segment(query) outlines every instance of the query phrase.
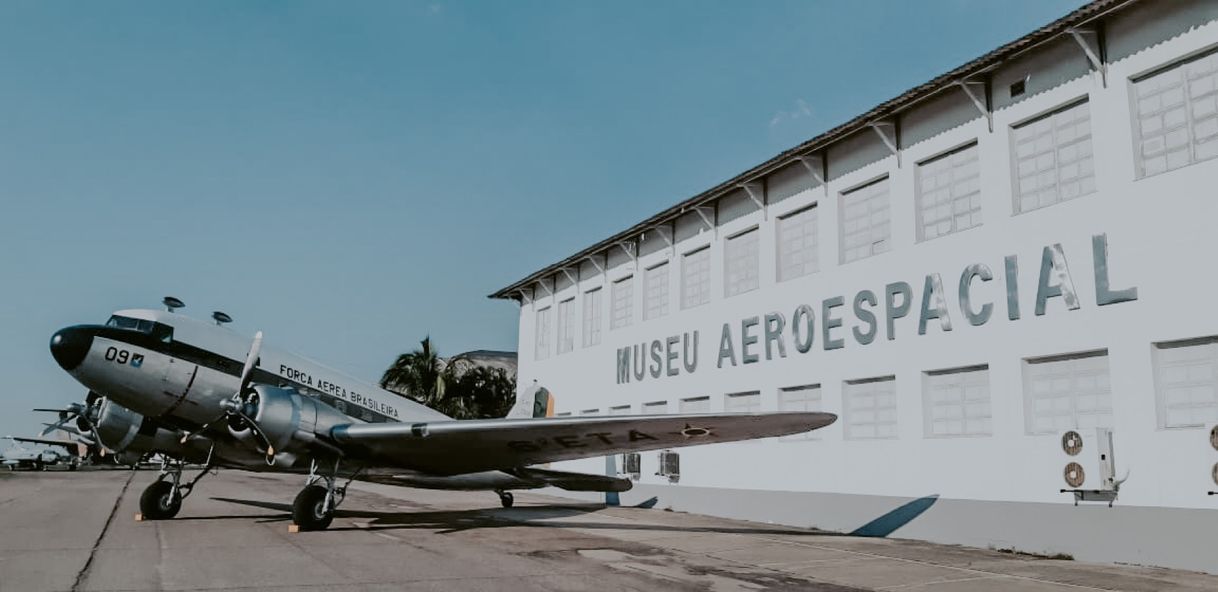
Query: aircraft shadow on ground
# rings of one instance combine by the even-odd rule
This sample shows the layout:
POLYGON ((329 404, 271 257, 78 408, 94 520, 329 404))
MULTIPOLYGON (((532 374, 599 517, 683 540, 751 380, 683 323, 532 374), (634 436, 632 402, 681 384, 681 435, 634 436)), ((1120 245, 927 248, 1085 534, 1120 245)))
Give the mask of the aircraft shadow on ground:
POLYGON ((868 522, 848 534, 855 536, 874 537, 887 537, 900 528, 909 523, 928 510, 937 502, 939 495, 935 494, 910 501, 868 522))
MULTIPOLYGON (((667 532, 678 534, 701 533, 768 535, 841 536, 836 533, 790 529, 723 526, 677 526, 658 524, 634 523, 577 522, 567 523, 546 521, 584 515, 605 509, 605 504, 522 505, 509 509, 478 509, 443 511, 389 512, 338 509, 334 515, 337 520, 354 518, 367 520, 367 526, 332 526, 327 530, 384 530, 407 529, 433 530, 438 534, 447 534, 479 529, 513 527, 597 529, 667 532)), ((274 516, 266 515, 258 516, 242 515, 203 517, 183 517, 179 520, 240 519, 260 518, 267 522, 290 520, 291 505, 281 503, 218 497, 213 500, 259 508, 278 510, 285 514, 274 516)))
MULTIPOLYGON (((560 523, 546 521, 584 515, 605 509, 605 504, 552 504, 519 506, 509 509, 472 509, 466 510, 387 512, 360 510, 336 510, 336 519, 365 519, 366 526, 332 526, 329 530, 359 530, 410 529, 431 530, 444 534, 487 528, 520 527, 602 529, 648 531, 680 533, 717 533, 722 534, 840 536, 886 537, 924 513, 940 498, 936 494, 909 501, 847 533, 836 533, 826 531, 723 526, 677 526, 657 524, 588 522, 560 523)), ((180 518, 186 520, 256 519, 260 522, 291 521, 291 504, 220 497, 212 497, 217 501, 277 511, 282 514, 202 516, 180 518)))

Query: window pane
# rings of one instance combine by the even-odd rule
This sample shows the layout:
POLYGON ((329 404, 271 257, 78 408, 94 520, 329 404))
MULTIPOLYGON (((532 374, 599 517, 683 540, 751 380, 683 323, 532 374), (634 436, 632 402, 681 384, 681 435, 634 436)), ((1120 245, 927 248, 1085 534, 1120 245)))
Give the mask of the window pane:
POLYGON ((655 402, 650 402, 642 404, 642 413, 645 415, 667 414, 667 401, 657 401, 655 402))
POLYGON ((1085 429, 1111 426, 1112 403, 1108 375, 1108 355, 1081 354, 1044 360, 1024 360, 1024 379, 1027 433, 1057 433, 1071 429, 1085 429))
POLYGON ((889 250, 890 234, 888 179, 886 178, 843 194, 840 201, 841 215, 840 242, 841 262, 844 263, 872 256, 889 250))
POLYGON ((687 254, 682 257, 681 284, 681 300, 683 309, 693 307, 708 302, 710 298, 710 250, 708 246, 687 254))
POLYGON ((927 240, 980 225, 982 221, 979 178, 978 149, 975 143, 918 164, 917 170, 917 188, 919 231, 919 240, 927 240))
POLYGON ((622 279, 615 281, 612 287, 612 305, 611 328, 614 329, 630 325, 632 321, 633 309, 633 276, 628 276, 622 279))
POLYGON ((1082 102, 1047 114, 1012 129, 1011 139, 1016 162, 1016 212, 1020 213, 1047 206, 1094 192, 1094 176, 1088 102, 1082 102))
POLYGON ((558 353, 564 353, 572 350, 574 343, 574 297, 566 300, 561 301, 558 306, 558 353))
POLYGON ((754 229, 728 239, 725 246, 725 296, 731 296, 756 289, 758 285, 759 231, 754 229))
POLYGON ((1218 156, 1218 97, 1218 54, 1211 54, 1174 65, 1170 68, 1134 82, 1135 151, 1140 177, 1154 175, 1218 156))
POLYGON ((710 401, 707 395, 702 397, 687 398, 679 400, 679 413, 706 413, 710 411, 710 401))
POLYGON ((548 358, 550 351, 550 333, 551 329, 550 324, 550 307, 546 307, 536 312, 535 343, 535 359, 543 359, 548 358))
POLYGON ((602 291, 599 287, 584 293, 583 302, 583 347, 598 345, 601 340, 601 297, 602 291))
POLYGON ((843 412, 845 417, 844 428, 846 439, 889 439, 897 437, 897 424, 895 386, 895 379, 890 377, 860 381, 848 381, 843 384, 843 412))
POLYGON ((924 413, 927 436, 991 435, 991 412, 988 367, 972 367, 924 373, 923 378, 924 413))
POLYGON ((812 273, 818 270, 817 209, 813 206, 781 218, 777 221, 776 228, 777 268, 778 281, 783 281, 812 273))
POLYGON ((646 270, 644 279, 645 299, 643 314, 644 320, 659 318, 667 314, 669 297, 669 267, 667 262, 661 264, 646 270))
POLYGON ((760 392, 752 392, 728 394, 725 399, 725 412, 748 413, 761 412, 761 399, 760 392))
POLYGON ((1155 344, 1156 386, 1160 428, 1204 427, 1218 422, 1218 337, 1201 340, 1155 344))

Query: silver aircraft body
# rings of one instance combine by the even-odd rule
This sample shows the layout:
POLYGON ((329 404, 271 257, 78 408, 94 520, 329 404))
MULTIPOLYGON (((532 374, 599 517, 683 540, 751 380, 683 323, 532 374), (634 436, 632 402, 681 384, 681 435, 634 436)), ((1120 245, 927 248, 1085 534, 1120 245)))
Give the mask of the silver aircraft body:
POLYGON ((160 454, 172 461, 141 498, 141 510, 147 519, 172 518, 203 473, 186 483, 180 479, 185 462, 252 470, 308 473, 308 484, 293 504, 293 520, 301 529, 325 529, 346 492, 336 481, 358 479, 416 487, 495 490, 504 506, 512 505, 511 490, 551 486, 580 491, 626 491, 633 483, 625 478, 550 470, 535 465, 571 459, 792 434, 823 427, 837 419, 833 414, 806 412, 547 418, 534 411, 545 391, 536 387, 517 393, 517 404, 507 418, 494 420, 456 420, 409 399, 262 342, 261 332, 250 339, 223 326, 172 312, 177 299, 166 298, 169 311, 142 309, 116 311, 105 324, 71 326, 54 333, 49 348, 60 366, 91 391, 87 405, 75 404, 82 428, 88 428, 105 447, 118 454, 160 454))

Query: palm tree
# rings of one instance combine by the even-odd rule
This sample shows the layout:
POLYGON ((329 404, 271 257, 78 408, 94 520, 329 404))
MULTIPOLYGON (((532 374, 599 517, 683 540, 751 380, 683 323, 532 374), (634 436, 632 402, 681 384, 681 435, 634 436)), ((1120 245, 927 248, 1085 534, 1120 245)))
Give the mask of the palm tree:
POLYGON ((504 369, 477 366, 458 373, 452 370, 457 365, 450 363, 444 374, 446 389, 440 411, 452 417, 462 419, 478 419, 503 418, 515 403, 515 376, 507 373, 504 369))
POLYGON ((441 406, 444 395, 444 382, 443 375, 444 363, 432 347, 429 335, 421 343, 422 347, 409 353, 401 354, 384 373, 380 382, 381 387, 407 396, 429 407, 437 408, 441 406))

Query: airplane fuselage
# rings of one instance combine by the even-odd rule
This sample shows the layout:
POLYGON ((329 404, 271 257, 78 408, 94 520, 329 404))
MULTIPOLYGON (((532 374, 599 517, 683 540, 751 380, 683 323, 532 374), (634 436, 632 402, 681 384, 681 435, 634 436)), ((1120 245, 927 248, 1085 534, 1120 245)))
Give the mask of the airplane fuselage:
MULTIPOLYGON (((177 429, 173 434, 192 432, 209 423, 215 424, 222 411, 221 403, 231 398, 239 387, 239 376, 252 341, 224 327, 166 311, 135 309, 117 311, 105 325, 80 325, 62 329, 52 337, 51 350, 58 363, 81 384, 118 405, 137 414, 126 429, 109 435, 108 447, 121 449, 138 437, 154 435, 153 424, 177 429)), ((313 397, 349 417, 351 423, 446 420, 447 416, 406 398, 345 375, 306 358, 265 345, 261 349, 253 377, 255 383, 293 389, 303 397, 313 397)), ((224 436, 223 423, 211 429, 223 463, 261 470, 268 468, 261 454, 224 436)), ((197 445, 187 450, 196 461, 206 449, 197 445)), ((173 444, 167 441, 152 444, 173 444)))

